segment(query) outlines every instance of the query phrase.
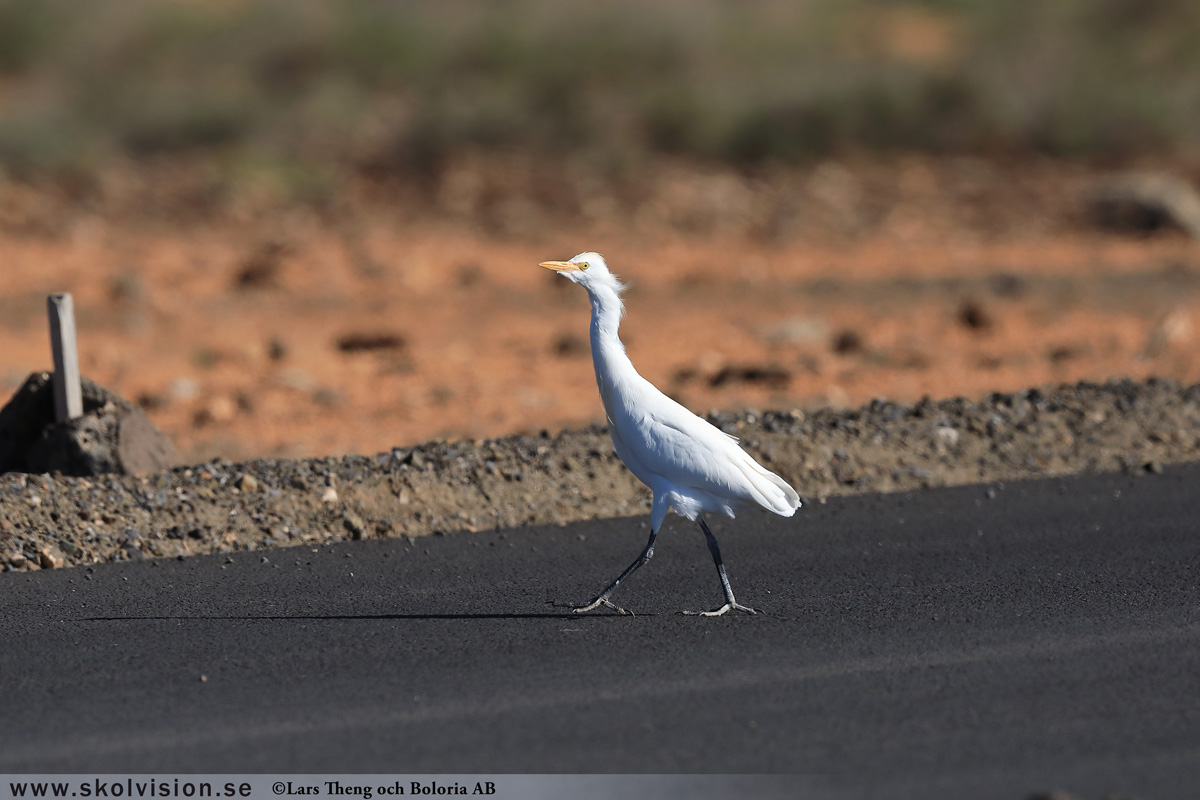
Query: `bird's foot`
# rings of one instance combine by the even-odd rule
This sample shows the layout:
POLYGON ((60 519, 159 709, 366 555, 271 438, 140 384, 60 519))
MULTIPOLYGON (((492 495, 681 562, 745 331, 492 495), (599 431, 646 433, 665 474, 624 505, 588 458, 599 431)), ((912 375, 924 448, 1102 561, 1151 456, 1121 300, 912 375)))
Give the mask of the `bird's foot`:
POLYGON ((681 612, 685 615, 711 617, 724 615, 731 610, 745 612, 749 614, 754 614, 761 613, 756 610, 733 601, 727 603, 719 609, 701 612, 687 611, 681 612))
POLYGON ((601 596, 585 606, 575 607, 572 613, 582 613, 591 611, 601 606, 605 606, 615 611, 621 615, 628 615, 633 616, 633 614, 625 609, 614 604, 605 597, 601 596))

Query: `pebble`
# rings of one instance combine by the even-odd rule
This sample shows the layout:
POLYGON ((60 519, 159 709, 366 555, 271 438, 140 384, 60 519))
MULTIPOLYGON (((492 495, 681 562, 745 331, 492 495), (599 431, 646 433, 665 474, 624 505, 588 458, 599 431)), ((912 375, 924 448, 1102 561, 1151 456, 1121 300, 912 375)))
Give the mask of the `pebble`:
POLYGON ((348 513, 343 516, 343 525, 352 535, 353 539, 363 539, 365 528, 365 524, 362 518, 356 514, 348 513))
POLYGON ((943 426, 937 427, 936 434, 938 440, 948 446, 953 446, 957 444, 959 439, 959 432, 954 428, 943 426))

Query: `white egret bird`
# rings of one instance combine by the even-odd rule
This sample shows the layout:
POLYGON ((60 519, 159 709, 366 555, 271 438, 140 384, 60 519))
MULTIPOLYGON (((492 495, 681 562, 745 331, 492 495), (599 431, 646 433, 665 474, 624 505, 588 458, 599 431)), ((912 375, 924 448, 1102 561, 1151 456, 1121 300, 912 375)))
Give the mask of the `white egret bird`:
POLYGON ((729 436, 658 390, 635 370, 617 333, 624 307, 620 297, 624 284, 610 272, 603 257, 595 252, 583 252, 568 261, 546 261, 539 266, 554 270, 587 289, 591 303, 591 348, 598 387, 615 451, 624 464, 653 491, 649 541, 637 559, 591 602, 573 610, 584 613, 603 605, 623 614, 627 612, 608 599, 619 585, 652 557, 656 538, 669 509, 700 524, 716 566, 726 601, 722 607, 701 614, 714 617, 732 610, 756 613, 753 609, 736 602, 722 560, 718 543, 702 515, 706 512, 723 512, 732 518, 742 505, 755 504, 783 516, 792 516, 800 505, 799 495, 787 482, 764 468, 738 446, 736 437, 729 436))

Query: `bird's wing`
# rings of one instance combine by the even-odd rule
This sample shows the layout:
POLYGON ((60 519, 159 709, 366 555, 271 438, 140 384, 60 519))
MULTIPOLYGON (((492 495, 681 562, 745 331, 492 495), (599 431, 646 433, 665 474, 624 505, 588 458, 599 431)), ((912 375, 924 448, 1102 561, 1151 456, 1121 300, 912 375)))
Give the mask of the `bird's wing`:
POLYGON ((798 495, 787 483, 760 465, 736 444, 736 440, 646 383, 650 390, 641 392, 637 402, 616 412, 613 428, 619 434, 618 453, 638 476, 648 483, 647 475, 656 476, 682 490, 698 489, 712 496, 733 500, 753 501, 776 513, 790 516, 799 504, 798 495))

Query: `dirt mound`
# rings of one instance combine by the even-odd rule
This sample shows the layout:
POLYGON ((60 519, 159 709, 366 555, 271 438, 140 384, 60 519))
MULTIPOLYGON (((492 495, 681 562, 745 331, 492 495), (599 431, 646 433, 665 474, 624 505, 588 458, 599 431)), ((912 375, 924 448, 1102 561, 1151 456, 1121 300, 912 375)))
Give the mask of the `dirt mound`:
POLYGON ((149 419, 140 408, 119 395, 83 377, 81 383, 84 412, 82 416, 60 424, 55 421, 52 372, 32 373, 0 412, 0 472, 57 473, 74 476, 92 476, 107 473, 135 474, 157 472, 177 464, 179 460, 172 443, 149 419))
MULTIPOLYGON (((595 426, 579 431, 468 442, 434 442, 375 455, 305 460, 258 460, 235 465, 221 460, 146 476, 107 475, 91 479, 12 474, 0 478, 0 561, 7 570, 246 550, 374 537, 401 537, 648 513, 650 493, 616 459, 605 429, 595 426)), ((740 438, 748 451, 795 486, 807 502, 840 493, 911 490, 925 487, 1103 471, 1158 471, 1164 464, 1200 458, 1200 385, 1184 388, 1171 381, 1071 385, 990 396, 978 403, 959 398, 908 405, 878 401, 853 411, 777 412, 710 415, 710 421, 740 438)))

